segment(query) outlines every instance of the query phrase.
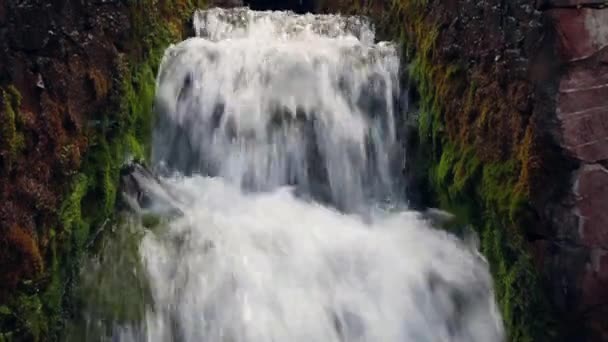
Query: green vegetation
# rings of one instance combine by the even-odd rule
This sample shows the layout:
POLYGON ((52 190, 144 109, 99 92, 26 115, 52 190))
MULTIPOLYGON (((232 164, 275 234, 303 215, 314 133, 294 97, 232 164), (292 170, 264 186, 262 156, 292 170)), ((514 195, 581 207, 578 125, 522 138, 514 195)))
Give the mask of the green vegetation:
POLYGON ((113 324, 131 324, 136 325, 143 320, 149 300, 150 294, 139 252, 139 248, 144 232, 139 221, 126 215, 118 215, 115 220, 106 227, 105 233, 96 240, 93 248, 95 252, 84 258, 82 267, 78 275, 78 280, 73 292, 74 304, 77 310, 82 310, 87 313, 86 318, 82 315, 75 315, 68 323, 62 337, 64 341, 79 341, 111 339, 113 324))
MULTIPOLYGON (((403 43, 403 55, 409 63, 408 73, 419 94, 419 145, 421 160, 410 161, 423 169, 437 205, 456 214, 459 226, 470 224, 480 234, 482 251, 488 260, 495 282, 496 297, 511 341, 551 340, 549 310, 524 239, 525 227, 532 222, 529 208, 530 194, 530 153, 532 137, 529 132, 506 153, 489 157, 481 148, 493 123, 515 114, 499 99, 479 96, 484 83, 456 61, 444 62, 437 57, 437 43, 441 32, 427 0, 394 0, 385 8, 377 10, 370 1, 364 7, 359 0, 341 1, 342 12, 372 15, 382 33, 403 43)), ((34 341, 59 339, 66 310, 70 310, 70 292, 73 286, 79 291, 90 291, 101 281, 94 272, 81 285, 72 284, 79 275, 79 261, 87 249, 92 231, 100 229, 113 214, 117 198, 120 169, 128 158, 144 161, 148 158, 150 133, 153 122, 152 106, 156 72, 165 47, 181 38, 185 23, 194 7, 205 7, 198 1, 172 1, 130 0, 129 5, 132 28, 127 53, 117 62, 118 76, 109 87, 95 69, 89 72, 97 97, 111 96, 113 105, 97 115, 98 123, 89 134, 89 148, 80 173, 75 175, 58 213, 60 224, 50 235, 51 254, 43 284, 25 283, 18 297, 6 306, 0 306, 0 322, 8 322, 16 328, 0 334, 0 342, 12 340, 24 335, 34 341)), ((23 147, 25 137, 20 133, 19 110, 21 98, 14 86, 0 90, 3 106, 0 128, 0 149, 9 152, 2 156, 2 166, 8 169, 23 147)), ((101 317, 108 311, 116 312, 121 319, 130 319, 141 313, 143 300, 136 296, 146 291, 136 279, 130 297, 137 299, 134 304, 109 296, 120 288, 117 281, 133 275, 115 275, 107 279, 97 303, 101 317)), ((136 252, 136 233, 125 239, 123 247, 136 252)), ((157 217, 144 217, 145 226, 158 226, 157 217)), ((108 263, 102 263, 103 272, 107 273, 108 263)))
POLYGON ((393 0, 387 3, 352 0, 333 2, 326 0, 320 6, 321 11, 369 15, 373 19, 380 39, 397 41, 402 44, 402 60, 407 63, 407 73, 419 96, 417 160, 410 160, 417 179, 424 178, 432 203, 455 214, 457 218, 454 228, 472 225, 480 236, 482 251, 489 263, 495 284, 496 296, 510 341, 552 340, 554 336, 551 310, 541 288, 541 280, 533 263, 525 237, 526 228, 535 224, 530 206, 533 177, 539 170, 535 130, 507 100, 505 95, 488 96, 493 82, 491 72, 463 66, 470 62, 452 55, 447 57, 442 53, 441 32, 447 27, 441 8, 445 2, 425 0, 393 0))
MULTIPOLYGON (((453 228, 474 227, 481 239, 481 248, 489 263, 495 284, 496 296, 510 341, 551 340, 554 335, 551 329, 552 317, 524 237, 526 227, 534 223, 529 205, 533 154, 533 131, 527 128, 519 141, 514 140, 506 153, 494 153, 491 139, 499 139, 492 124, 501 121, 517 120, 519 113, 510 108, 505 99, 482 96, 481 91, 487 82, 487 75, 477 75, 461 66, 458 58, 446 63, 441 57, 438 46, 440 35, 439 17, 427 0, 393 0, 390 4, 375 12, 368 9, 364 13, 372 16, 383 39, 397 40, 402 43, 404 60, 408 63, 407 71, 419 96, 418 111, 418 160, 411 161, 420 174, 424 174, 434 204, 455 214, 457 218, 453 228)), ((360 14, 352 4, 341 4, 343 12, 360 14)))
POLYGON ((460 225, 471 224, 481 236, 481 250, 489 262, 494 277, 496 296, 511 341, 536 341, 539 337, 549 338, 547 315, 548 308, 539 286, 539 280, 530 257, 527 251, 521 230, 526 221, 527 215, 526 197, 517 190, 518 169, 515 162, 511 160, 499 163, 484 163, 477 158, 473 149, 469 147, 458 147, 443 139, 435 148, 440 148, 439 159, 432 160, 428 163, 429 181, 438 201, 439 206, 456 214, 460 225))
POLYGON ((12 163, 24 147, 25 143, 25 139, 23 134, 20 130, 20 117, 19 108, 21 104, 21 95, 17 89, 13 86, 9 86, 4 89, 0 89, 0 94, 4 108, 0 113, 0 151, 4 152, 1 158, 4 170, 9 171, 12 167, 12 163))
MULTIPOLYGON (((89 147, 80 171, 74 176, 58 212, 59 223, 57 228, 51 231, 49 244, 51 251, 46 264, 49 265, 40 281, 28 281, 19 289, 19 293, 5 306, 0 306, 0 342, 25 339, 35 341, 60 340, 65 323, 66 316, 77 303, 72 302, 73 287, 81 291, 85 288, 95 286, 91 281, 79 287, 75 282, 80 276, 81 260, 89 249, 93 232, 102 229, 113 216, 118 195, 118 187, 121 167, 130 159, 145 162, 149 159, 151 132, 154 117, 152 108, 155 90, 155 78, 165 47, 182 39, 189 19, 195 8, 204 6, 203 1, 163 1, 159 3, 145 0, 128 2, 132 29, 127 44, 129 53, 119 56, 112 84, 106 84, 105 79, 97 70, 90 70, 89 75, 97 98, 109 97, 111 105, 95 114, 91 121, 95 123, 88 134, 89 147)), ((21 98, 13 86, 0 91, 5 106, 0 127, 0 148, 11 152, 2 158, 4 166, 10 168, 11 161, 17 156, 24 142, 23 135, 19 133, 18 111, 21 98)), ((107 310, 120 304, 108 302, 104 297, 99 299, 100 310, 107 310)), ((138 309, 123 305, 118 308, 128 318, 138 309)), ((111 292, 120 291, 116 286, 109 286, 111 292)), ((127 247, 137 251, 132 242, 127 247)))
MULTIPOLYGON (((25 138, 22 128, 22 119, 20 109, 22 97, 18 90, 14 86, 10 85, 4 88, 0 88, 0 94, 3 106, 0 112, 0 172, 10 173, 13 169, 14 163, 21 156, 25 146, 25 138)), ((0 306, 0 341, 12 341, 14 334, 10 326, 19 325, 32 332, 33 338, 37 340, 44 328, 45 323, 41 316, 42 308, 42 298, 36 294, 36 285, 31 279, 21 284, 23 290, 16 297, 11 299, 6 305, 0 306)), ((31 259, 38 273, 43 272, 43 262, 37 245, 31 236, 18 227, 14 227, 5 232, 3 238, 16 244, 24 254, 22 257, 31 259)))

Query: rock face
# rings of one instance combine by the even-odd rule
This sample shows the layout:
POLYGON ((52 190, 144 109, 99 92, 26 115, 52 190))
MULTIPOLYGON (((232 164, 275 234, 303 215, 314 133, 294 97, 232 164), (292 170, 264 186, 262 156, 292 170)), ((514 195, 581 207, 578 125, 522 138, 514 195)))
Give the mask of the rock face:
POLYGON ((437 0, 419 1, 399 0, 391 7, 380 1, 322 1, 321 8, 327 11, 339 10, 371 15, 390 40, 404 36, 417 101, 420 107, 419 130, 422 143, 414 147, 411 155, 422 154, 421 163, 428 162, 419 179, 429 184, 439 205, 467 218, 481 232, 483 249, 492 266, 499 300, 512 340, 604 341, 608 339, 608 153, 608 11, 605 0, 470 1, 464 0, 437 0), (526 254, 533 257, 533 267, 518 275, 526 260, 512 257, 526 254), (528 291, 534 282, 530 272, 541 276, 538 290, 528 291), (540 309, 537 296, 544 296, 551 309, 540 309), (551 322, 534 327, 530 322, 544 318, 551 322), (498 238, 505 244, 490 244, 498 238))
POLYGON ((567 155, 576 161, 577 169, 572 175, 571 190, 564 205, 574 218, 561 222, 556 238, 569 245, 558 252, 563 263, 558 263, 552 271, 554 277, 563 279, 560 288, 554 290, 570 300, 564 302, 564 309, 574 311, 579 315, 578 319, 589 322, 597 340, 608 340, 608 52, 608 12, 603 1, 581 1, 554 1, 549 4, 547 13, 553 20, 558 37, 557 46, 562 62, 563 73, 559 82, 559 93, 556 99, 556 115, 560 128, 558 138, 567 155))
POLYGON ((146 140, 149 139, 156 69, 163 52, 169 43, 179 40, 195 7, 205 5, 197 1, 26 1, 0 1, 0 340, 53 340, 58 338, 64 312, 70 301, 69 291, 72 275, 93 231, 99 228, 114 211, 120 168, 128 157, 142 159, 146 157, 146 140))
MULTIPOLYGON (((419 140, 410 146, 420 162, 412 167, 421 182, 428 184, 436 203, 477 227, 495 278, 498 299, 512 340, 608 341, 608 93, 608 11, 605 0, 394 0, 301 0, 288 1, 252 0, 244 2, 256 8, 342 12, 370 15, 385 38, 402 41, 413 87, 412 96, 418 106, 419 140)), ((0 338, 50 339, 62 305, 70 268, 91 229, 102 221, 114 205, 119 168, 126 154, 145 155, 145 112, 151 108, 156 57, 165 45, 181 33, 184 20, 192 9, 192 1, 0 1, 0 272, 0 338)), ((218 5, 237 6, 241 0, 217 0, 218 5)))
POLYGON ((88 146, 87 129, 89 122, 100 113, 99 109, 109 105, 109 90, 115 86, 111 76, 117 73, 117 58, 122 49, 114 43, 124 39, 130 28, 125 9, 78 5, 74 2, 60 2, 56 5, 25 1, 0 1, 0 84, 2 88, 1 107, 3 142, 0 148, 0 237, 0 302, 6 302, 8 293, 22 280, 37 278, 50 267, 46 263, 53 232, 59 233, 57 214, 60 210, 63 196, 67 193, 71 177, 80 167, 88 146), (10 141, 8 132, 16 137, 10 141))

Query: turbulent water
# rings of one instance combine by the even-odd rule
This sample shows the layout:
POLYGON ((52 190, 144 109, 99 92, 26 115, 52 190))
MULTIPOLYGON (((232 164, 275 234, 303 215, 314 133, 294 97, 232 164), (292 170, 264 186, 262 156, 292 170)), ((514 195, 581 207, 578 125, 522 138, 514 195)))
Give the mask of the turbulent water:
MULTIPOLYGON (((138 309, 122 304, 127 313, 105 325, 103 339, 125 341, 220 341, 241 342, 282 341, 503 341, 502 321, 496 311, 488 267, 473 247, 446 233, 432 228, 419 213, 407 210, 401 194, 398 174, 403 165, 403 153, 396 137, 399 94, 399 57, 393 45, 375 42, 373 31, 364 19, 331 15, 316 16, 287 13, 215 9, 196 13, 194 23, 197 36, 167 49, 156 84, 159 119, 154 135, 153 158, 156 172, 162 175, 158 180, 140 170, 129 177, 143 191, 129 200, 141 215, 128 220, 133 228, 156 216, 156 224, 147 223, 134 257, 142 265, 112 273, 90 283, 93 288, 112 279, 130 290, 141 288, 138 309)), ((89 331, 104 324, 97 314, 102 304, 92 304, 84 317, 89 331)), ((127 259, 121 258, 112 264, 115 271, 127 259)), ((104 263, 98 260, 91 263, 91 269, 104 263)))
POLYGON ((156 136, 155 159, 170 168, 189 173, 198 172, 213 176, 219 176, 247 189, 268 190, 286 184, 296 186, 296 191, 314 195, 344 209, 359 210, 365 199, 388 197, 393 187, 389 160, 397 164, 400 156, 396 153, 394 114, 395 93, 399 90, 397 76, 400 62, 394 47, 388 44, 373 44, 373 35, 362 19, 333 16, 299 16, 278 12, 222 11, 198 12, 194 21, 199 37, 187 40, 169 50, 161 69, 158 82, 159 107, 165 114, 156 136))

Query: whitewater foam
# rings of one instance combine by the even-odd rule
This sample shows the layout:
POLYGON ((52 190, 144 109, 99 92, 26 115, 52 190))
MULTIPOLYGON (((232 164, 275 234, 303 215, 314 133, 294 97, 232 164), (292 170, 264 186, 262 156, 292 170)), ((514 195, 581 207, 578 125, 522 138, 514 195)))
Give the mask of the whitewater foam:
MULTIPOLYGON (((113 320, 103 336, 120 341, 227 341, 234 342, 299 341, 461 341, 488 342, 505 340, 501 319, 496 309, 488 265, 473 247, 447 233, 433 228, 421 214, 404 208, 398 175, 404 156, 396 136, 399 57, 392 43, 375 43, 373 31, 366 19, 333 15, 297 15, 286 12, 256 12, 245 9, 198 11, 193 21, 197 36, 167 49, 157 81, 157 108, 160 116, 154 135, 153 160, 159 179, 139 170, 133 173, 138 194, 127 198, 137 214, 134 221, 144 235, 138 250, 149 297, 138 319, 113 320), (160 218, 151 228, 143 230, 144 218, 152 216, 160 218), (394 204, 388 211, 384 202, 394 204)), ((102 326, 105 321, 90 314, 88 326, 102 326)))

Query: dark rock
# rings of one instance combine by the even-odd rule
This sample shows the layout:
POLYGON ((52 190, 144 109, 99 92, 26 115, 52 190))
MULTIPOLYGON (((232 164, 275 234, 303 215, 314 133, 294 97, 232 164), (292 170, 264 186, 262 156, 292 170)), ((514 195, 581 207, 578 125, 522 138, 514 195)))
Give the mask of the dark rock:
POLYGON ((317 7, 321 1, 317 0, 245 0, 244 4, 255 10, 291 10, 298 13, 314 12, 317 7))
POLYGON ((13 30, 12 43, 18 49, 22 49, 28 51, 32 51, 39 50, 45 47, 49 40, 51 35, 52 20, 49 16, 49 13, 47 9, 37 7, 21 8, 16 13, 14 25, 20 28, 17 30, 13 30))
MULTIPOLYGON (((598 164, 584 166, 577 174, 577 182, 575 185, 574 192, 577 198, 577 203, 579 222, 579 228, 580 240, 583 245, 588 247, 608 249, 608 211, 606 206, 608 203, 608 169, 598 164)), ((604 272, 603 277, 608 277, 608 268, 597 269, 604 272)))
POLYGON ((0 28, 6 25, 7 19, 7 1, 3 0, 1 0, 0 3, 0 28))
POLYGON ((577 8, 584 7, 601 8, 606 6, 606 0, 540 0, 537 6, 543 8, 560 8, 558 7, 567 8, 577 8))
POLYGON ((244 6, 244 2, 241 0, 217 0, 214 4, 220 7, 224 7, 228 8, 233 7, 239 7, 244 6))

